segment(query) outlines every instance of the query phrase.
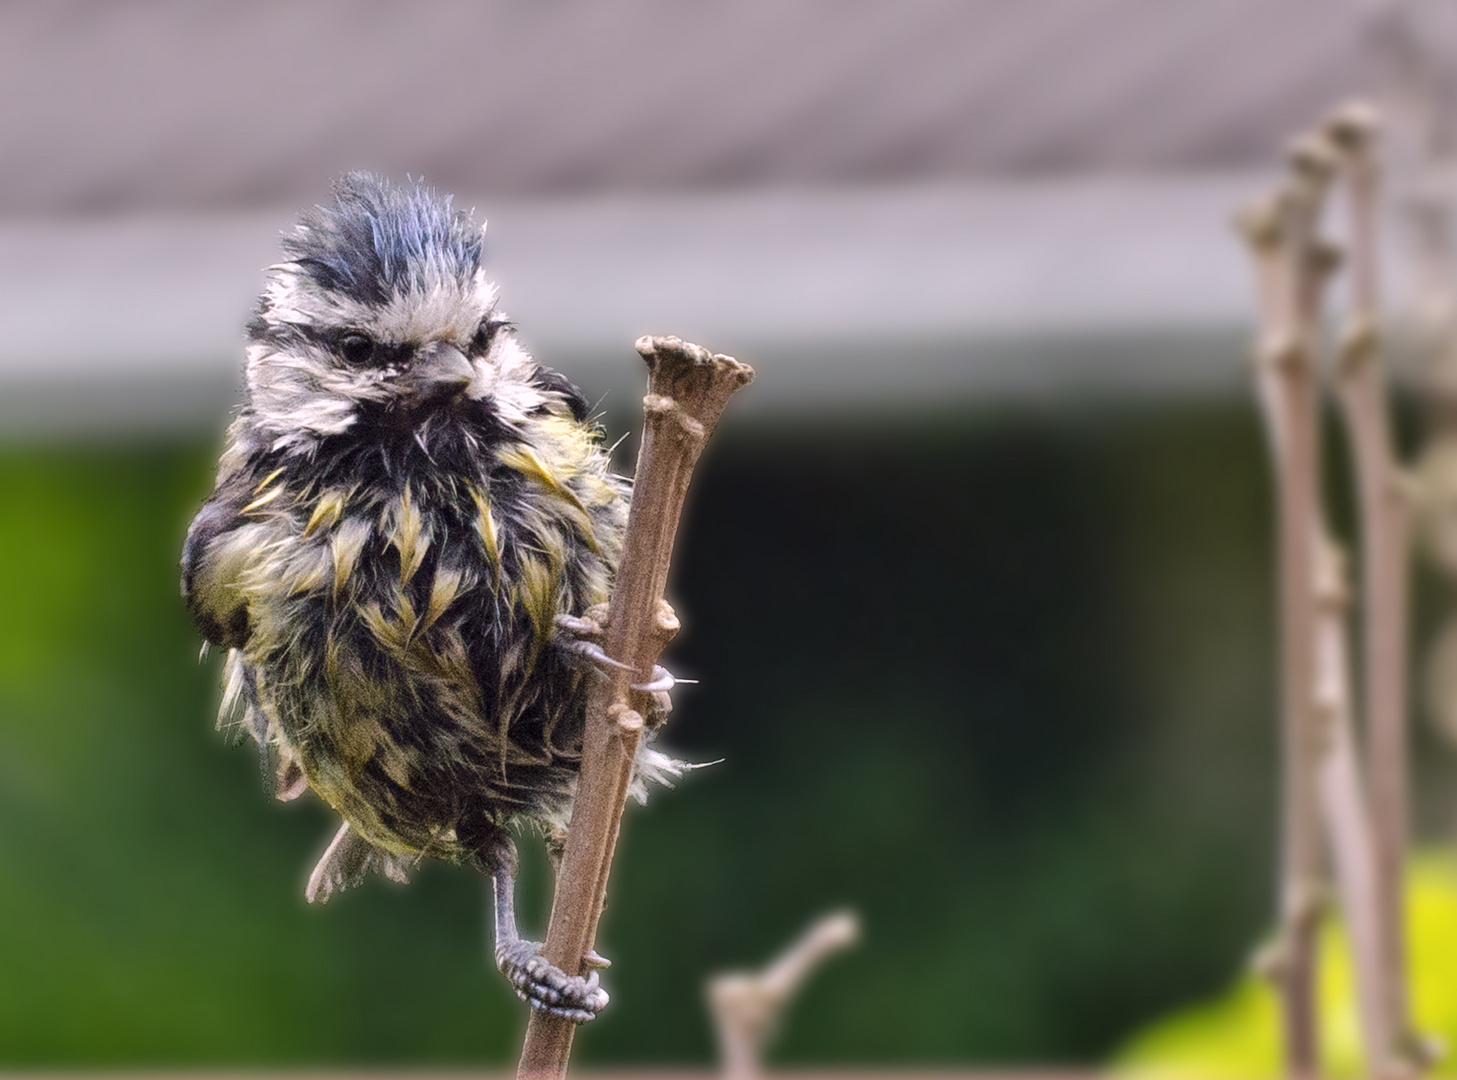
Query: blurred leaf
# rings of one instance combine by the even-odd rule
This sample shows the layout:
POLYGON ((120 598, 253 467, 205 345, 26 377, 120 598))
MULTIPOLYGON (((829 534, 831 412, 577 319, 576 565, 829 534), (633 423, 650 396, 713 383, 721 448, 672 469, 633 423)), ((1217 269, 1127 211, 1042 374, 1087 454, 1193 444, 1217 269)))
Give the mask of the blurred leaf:
MULTIPOLYGON (((1119 1075, 1157 1080, 1258 1080, 1283 1075, 1277 1003, 1273 989, 1251 972, 1217 998, 1174 1014, 1137 1034, 1115 1059, 1119 1075)), ((1424 854, 1413 861, 1408 876, 1408 921, 1414 1009, 1419 1032, 1437 1037, 1447 1048, 1457 1047, 1457 889, 1457 856, 1445 852, 1424 854)), ((1329 1075, 1345 1078, 1363 1075, 1350 949, 1343 926, 1330 919, 1321 931, 1319 963, 1323 1062, 1329 1075)), ((1437 1068, 1438 1075, 1457 1075, 1457 1060, 1449 1055, 1437 1068)))

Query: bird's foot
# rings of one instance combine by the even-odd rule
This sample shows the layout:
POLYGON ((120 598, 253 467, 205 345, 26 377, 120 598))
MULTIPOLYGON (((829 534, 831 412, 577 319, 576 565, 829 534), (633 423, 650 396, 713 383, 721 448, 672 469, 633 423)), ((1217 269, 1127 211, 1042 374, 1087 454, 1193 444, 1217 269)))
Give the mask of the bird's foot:
MULTIPOLYGON (((633 670, 631 666, 608 655, 602 645, 609 623, 608 606, 604 604, 591 608, 583 616, 559 615, 555 619, 558 630, 567 638, 566 648, 605 669, 633 670)), ((644 718, 649 728, 658 728, 673 710, 669 692, 680 682, 664 667, 656 664, 648 681, 630 683, 632 689, 648 696, 649 702, 644 718)), ((667 602, 660 602, 659 622, 676 629, 677 619, 667 602)))
POLYGON ((632 670, 631 665, 614 659, 607 654, 603 646, 609 621, 609 609, 607 604, 598 604, 579 617, 563 613, 555 616, 555 625, 568 650, 591 661, 603 669, 632 670))
POLYGON ((568 975, 541 956, 541 943, 517 939, 497 948, 495 955, 496 966, 507 978, 518 996, 532 1008, 578 1024, 591 1021, 609 1001, 608 993, 600 986, 597 968, 608 966, 607 962, 594 952, 588 953, 587 962, 594 969, 588 977, 568 975))

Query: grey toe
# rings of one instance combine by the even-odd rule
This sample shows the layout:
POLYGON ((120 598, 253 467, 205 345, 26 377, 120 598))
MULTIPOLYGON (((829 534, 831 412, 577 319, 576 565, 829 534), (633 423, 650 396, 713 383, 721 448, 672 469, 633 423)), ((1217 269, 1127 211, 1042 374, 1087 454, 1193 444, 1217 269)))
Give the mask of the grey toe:
POLYGON ((593 971, 589 977, 569 975, 540 956, 540 943, 517 940, 497 950, 496 963, 519 997, 534 1009, 577 1023, 589 1022, 610 1001, 607 992, 601 988, 597 972, 593 971))

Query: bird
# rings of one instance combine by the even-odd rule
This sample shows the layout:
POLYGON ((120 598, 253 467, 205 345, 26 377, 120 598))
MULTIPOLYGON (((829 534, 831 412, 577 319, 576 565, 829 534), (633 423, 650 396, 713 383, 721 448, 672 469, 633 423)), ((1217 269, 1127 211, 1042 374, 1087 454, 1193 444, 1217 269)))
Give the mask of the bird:
MULTIPOLYGON (((226 651, 220 721, 255 739, 284 801, 312 790, 343 819, 305 888, 310 902, 322 902, 374 872, 402 882, 424 857, 472 864, 488 876, 495 910, 495 964, 530 1007, 580 1024, 594 1018, 608 1001, 595 951, 583 959, 589 975, 566 974, 516 931, 514 833, 538 831, 558 859, 577 781, 588 691, 610 660, 599 645, 631 500, 631 481, 613 474, 603 431, 580 390, 525 350, 484 267, 484 225, 421 180, 401 184, 365 171, 337 178, 328 201, 303 212, 281 239, 282 259, 270 267, 246 333, 243 404, 227 430, 215 485, 187 531, 181 562, 182 596, 205 645, 226 651)), ((670 782, 684 765, 645 743, 636 763, 633 793, 642 800, 648 781, 670 782)), ((645 688, 656 704, 650 728, 666 716, 671 676, 659 669, 645 688)))

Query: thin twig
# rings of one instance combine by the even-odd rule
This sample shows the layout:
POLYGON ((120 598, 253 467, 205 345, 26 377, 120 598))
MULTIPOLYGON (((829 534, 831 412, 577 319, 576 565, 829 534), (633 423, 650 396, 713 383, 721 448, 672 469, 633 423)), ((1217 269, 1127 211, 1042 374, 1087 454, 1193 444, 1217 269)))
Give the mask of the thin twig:
POLYGON ((707 983, 706 992, 718 1032, 723 1075, 731 1080, 750 1080, 759 1075, 763 1048, 773 1034, 784 1011, 810 973, 828 957, 854 944, 859 938, 859 921, 853 913, 841 912, 821 917, 764 970, 757 973, 732 973, 715 976, 707 983))
POLYGON ((1319 1022, 1316 989, 1316 938, 1322 889, 1322 866, 1317 797, 1318 746, 1314 696, 1316 662, 1315 537, 1319 534, 1316 502, 1318 477, 1313 328, 1310 324, 1309 249, 1323 189, 1317 174, 1307 172, 1272 203, 1245 215, 1241 224, 1254 256, 1260 305, 1260 337, 1256 358, 1257 387, 1265 410, 1276 482, 1281 653, 1282 771, 1281 928, 1272 971, 1281 996, 1287 1074, 1299 1080, 1316 1076, 1319 1068, 1319 1022))
MULTIPOLYGON (((1354 701, 1351 688, 1348 616, 1350 605, 1344 554, 1330 532, 1322 507, 1318 435, 1311 497, 1314 505, 1313 580, 1315 611, 1314 730, 1318 792, 1339 902, 1352 946, 1361 1029, 1372 1063, 1382 1060, 1393 1040, 1380 949, 1378 870, 1373 863, 1374 841, 1359 754, 1354 737, 1354 701)), ((1337 249, 1319 237, 1319 218, 1338 163, 1338 150, 1326 133, 1312 133, 1297 142, 1291 161, 1296 183, 1310 190, 1311 214, 1297 225, 1296 245, 1303 245, 1304 254, 1296 256, 1301 328, 1317 378, 1322 347, 1322 295, 1341 258, 1337 249)), ((1313 377, 1307 409, 1317 432, 1320 412, 1319 388, 1313 377)))
POLYGON ((1408 825, 1407 704, 1409 509, 1393 451, 1380 346, 1378 264, 1378 165, 1375 154, 1376 116, 1368 107, 1353 104, 1334 115, 1326 127, 1339 150, 1350 223, 1351 314, 1341 342, 1337 374, 1337 396, 1353 448, 1362 549, 1363 657, 1368 772, 1374 850, 1378 965, 1387 1044, 1369 1047, 1375 1074, 1410 1071, 1402 1050, 1409 1025, 1404 924, 1404 869, 1408 825))
MULTIPOLYGON (((658 657, 679 626, 663 599, 678 522, 694 465, 730 396, 754 377, 751 367, 672 337, 643 337, 635 344, 650 371, 649 392, 644 399, 644 426, 623 553, 617 571, 605 644, 608 655, 628 665, 631 670, 613 670, 602 677, 587 709, 579 782, 556 886, 552 916, 544 948, 545 958, 569 974, 585 974, 585 957, 593 947, 621 817, 643 733, 644 694, 631 686, 649 682, 658 657)), ((531 1080, 565 1077, 575 1025, 534 1010, 528 1025, 517 1076, 531 1080)))

